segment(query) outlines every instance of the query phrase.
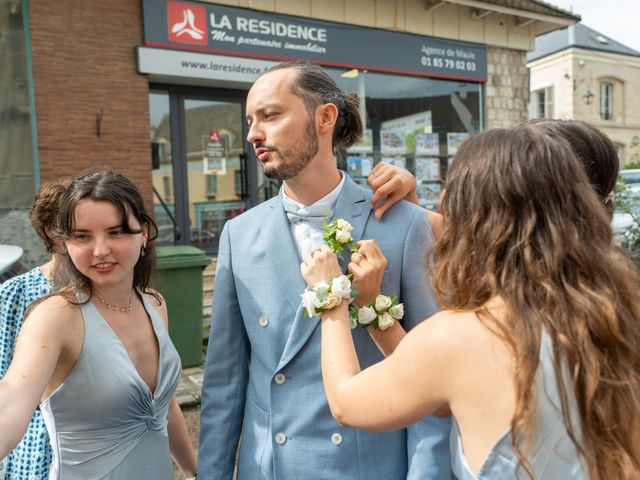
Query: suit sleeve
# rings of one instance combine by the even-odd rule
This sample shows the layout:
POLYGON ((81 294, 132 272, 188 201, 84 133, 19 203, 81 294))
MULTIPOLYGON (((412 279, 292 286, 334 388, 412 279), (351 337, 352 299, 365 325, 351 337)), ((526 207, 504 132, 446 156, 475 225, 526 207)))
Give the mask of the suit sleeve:
POLYGON ((199 456, 199 477, 206 480, 219 479, 231 480, 233 476, 235 457, 243 420, 248 374, 250 348, 239 305, 232 265, 229 223, 226 223, 221 235, 214 291, 211 326, 203 380, 201 404, 199 456))
MULTIPOLYGON (((432 237, 427 218, 423 210, 416 209, 404 244, 401 296, 405 309, 404 326, 407 331, 437 312, 438 308, 430 285, 426 268, 425 254, 432 244, 432 237)), ((431 415, 408 427, 407 432, 408 470, 407 480, 440 480, 452 478, 449 447, 450 418, 442 418, 431 415)))

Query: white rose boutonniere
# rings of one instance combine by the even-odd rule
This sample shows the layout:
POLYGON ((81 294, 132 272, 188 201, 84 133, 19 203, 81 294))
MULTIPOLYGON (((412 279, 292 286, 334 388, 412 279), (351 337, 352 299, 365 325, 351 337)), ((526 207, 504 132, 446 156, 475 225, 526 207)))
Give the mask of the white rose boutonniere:
POLYGON ((351 233, 353 228, 350 223, 343 219, 338 219, 330 223, 323 225, 323 239, 332 250, 337 253, 342 253, 345 247, 347 247, 353 251, 355 247, 352 245, 353 239, 351 233))
POLYGON ((404 311, 403 304, 397 302, 397 296, 390 296, 380 294, 369 305, 358 308, 356 305, 352 304, 349 309, 350 315, 350 321, 352 325, 358 325, 362 327, 384 330, 392 326, 396 320, 401 320, 404 315, 404 311))
POLYGON ((351 288, 351 283, 347 275, 342 275, 334 278, 328 282, 322 281, 315 284, 310 288, 306 289, 301 296, 302 300, 302 304, 305 309, 305 317, 317 316, 321 312, 329 310, 339 305, 343 299, 351 299, 355 292, 351 288))

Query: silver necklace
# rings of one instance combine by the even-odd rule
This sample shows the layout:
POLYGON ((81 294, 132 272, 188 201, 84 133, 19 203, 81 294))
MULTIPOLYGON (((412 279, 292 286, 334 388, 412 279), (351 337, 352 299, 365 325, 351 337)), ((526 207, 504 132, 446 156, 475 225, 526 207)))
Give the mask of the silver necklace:
POLYGON ((128 306, 124 307, 121 307, 110 303, 105 300, 99 295, 96 292, 95 294, 102 305, 109 310, 117 311, 122 313, 131 312, 132 310, 132 297, 130 294, 128 301, 128 306))

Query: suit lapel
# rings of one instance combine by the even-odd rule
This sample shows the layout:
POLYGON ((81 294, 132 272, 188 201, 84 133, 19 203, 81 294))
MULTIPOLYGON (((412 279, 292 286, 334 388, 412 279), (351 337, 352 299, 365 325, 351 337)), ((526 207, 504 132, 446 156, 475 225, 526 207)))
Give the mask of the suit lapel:
MULTIPOLYGON (((361 238, 370 210, 367 194, 360 188, 347 176, 345 183, 336 203, 332 220, 341 218, 350 222, 353 228, 352 235, 356 241, 361 238)), ((293 325, 279 364, 278 369, 282 369, 300 350, 312 335, 320 320, 318 316, 310 317, 305 317, 301 303, 301 295, 306 285, 298 269, 297 275, 302 282, 302 287, 297 290, 295 294, 297 304, 296 315, 293 325)), ((345 270, 350 258, 350 252, 346 249, 339 257, 341 267, 345 270)), ((295 245, 292 249, 295 255, 295 245)))
POLYGON ((264 218, 264 227, 261 232, 261 236, 258 240, 258 245, 265 245, 266 256, 269 260, 273 280, 280 284, 280 292, 289 305, 291 310, 297 310, 301 303, 301 294, 304 290, 305 283, 300 273, 300 261, 290 230, 289 222, 282 206, 282 201, 280 195, 270 203, 269 218, 264 218))

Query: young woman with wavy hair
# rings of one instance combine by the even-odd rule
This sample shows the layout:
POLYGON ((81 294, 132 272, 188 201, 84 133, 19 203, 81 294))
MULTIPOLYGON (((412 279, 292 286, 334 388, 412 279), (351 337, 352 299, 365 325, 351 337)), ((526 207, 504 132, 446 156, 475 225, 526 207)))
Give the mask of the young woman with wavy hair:
MULTIPOLYGON (((428 260, 434 265, 431 280, 444 310, 410 331, 385 360, 361 372, 353 346, 346 304, 322 314, 322 365, 325 388, 333 414, 341 424, 372 430, 397 429, 437 410, 449 408, 455 419, 451 440, 452 469, 459 479, 509 479, 513 478, 618 480, 640 477, 640 279, 634 266, 613 243, 609 218, 580 164, 567 143, 526 125, 516 129, 488 131, 470 139, 459 149, 448 178, 442 206, 445 227, 428 260)), ((309 286, 341 274, 334 254, 324 247, 306 257, 301 269, 309 286)), ((373 242, 367 247, 373 262, 385 263, 373 242)))

